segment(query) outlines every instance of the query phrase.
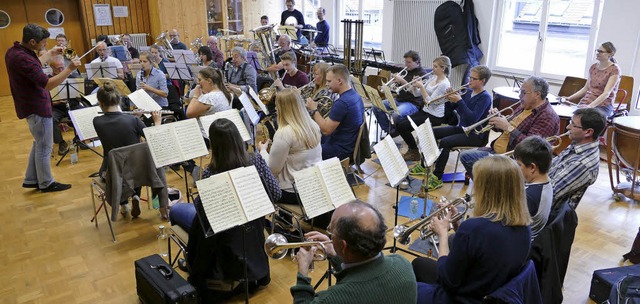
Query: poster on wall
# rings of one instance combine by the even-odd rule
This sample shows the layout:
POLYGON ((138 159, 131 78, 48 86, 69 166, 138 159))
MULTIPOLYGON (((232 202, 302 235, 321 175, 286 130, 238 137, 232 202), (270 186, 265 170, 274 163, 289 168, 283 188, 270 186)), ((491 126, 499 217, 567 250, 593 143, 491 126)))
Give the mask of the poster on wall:
POLYGON ((61 34, 65 34, 64 29, 63 27, 49 27, 48 30, 50 34, 49 38, 55 40, 57 35, 61 34))
POLYGON ((93 5, 94 11, 94 18, 96 26, 111 26, 113 25, 112 20, 110 6, 109 4, 95 4, 93 5))
POLYGON ((113 6, 113 13, 114 17, 128 17, 128 6, 113 6))

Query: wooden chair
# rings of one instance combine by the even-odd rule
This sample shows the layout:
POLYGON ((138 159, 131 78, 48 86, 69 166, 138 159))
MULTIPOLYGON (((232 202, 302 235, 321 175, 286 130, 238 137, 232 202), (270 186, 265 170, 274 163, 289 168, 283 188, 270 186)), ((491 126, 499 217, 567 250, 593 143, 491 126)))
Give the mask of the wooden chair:
POLYGON ((615 100, 613 104, 614 110, 614 117, 618 112, 626 110, 626 111, 630 110, 630 104, 633 93, 634 80, 632 76, 622 75, 620 81, 617 92, 615 100))
POLYGON ((558 93, 558 96, 569 96, 580 90, 586 83, 587 79, 581 78, 580 77, 566 76, 560 89, 558 93))

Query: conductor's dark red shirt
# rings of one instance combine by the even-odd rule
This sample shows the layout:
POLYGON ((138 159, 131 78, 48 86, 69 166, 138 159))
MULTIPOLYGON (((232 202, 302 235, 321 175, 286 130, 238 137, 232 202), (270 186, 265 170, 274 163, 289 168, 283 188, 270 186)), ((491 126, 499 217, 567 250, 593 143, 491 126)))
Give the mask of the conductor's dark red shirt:
POLYGON ((52 117, 52 110, 50 94, 45 88, 49 78, 43 71, 42 65, 35 52, 23 46, 17 40, 13 46, 9 49, 5 55, 5 60, 11 91, 14 101, 17 116, 21 119, 25 118, 32 114, 35 114, 42 117, 52 117))

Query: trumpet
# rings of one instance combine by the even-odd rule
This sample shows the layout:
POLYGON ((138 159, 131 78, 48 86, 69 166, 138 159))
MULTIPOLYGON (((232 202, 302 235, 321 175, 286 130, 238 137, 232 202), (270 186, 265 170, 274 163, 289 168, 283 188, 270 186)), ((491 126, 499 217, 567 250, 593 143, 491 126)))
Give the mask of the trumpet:
MULTIPOLYGON (((568 131, 564 133, 563 134, 551 136, 544 139, 552 145, 552 150, 556 149, 561 145, 562 141, 562 137, 567 136, 571 133, 568 131)), ((503 153, 499 155, 501 155, 509 157, 513 155, 514 151, 514 150, 503 153)))
MULTIPOLYGON (((382 93, 382 87, 385 86, 389 87, 391 90, 392 91, 397 91, 398 87, 397 89, 398 84, 395 81, 395 77, 394 79, 393 74, 388 81, 378 88, 382 93)), ((405 77, 408 73, 406 66, 405 68, 400 71, 400 72, 395 75, 397 75, 401 77, 405 77)))
POLYGON ((277 233, 269 235, 265 241, 264 248, 265 252, 270 258, 277 259, 281 259, 285 257, 290 249, 298 248, 303 247, 310 247, 314 246, 319 247, 313 259, 319 261, 326 259, 326 250, 325 245, 330 243, 333 241, 326 241, 322 242, 316 241, 299 242, 295 243, 289 243, 284 235, 277 233))
POLYGON ((74 59, 77 55, 74 49, 70 47, 71 43, 71 41, 69 41, 63 52, 64 57, 69 60, 70 60, 74 59))
POLYGON ((450 96, 454 94, 458 94, 462 95, 466 94, 466 93, 468 89, 469 83, 467 83, 451 91, 431 99, 425 102, 425 106, 426 104, 427 106, 432 103, 436 102, 449 97, 450 96))
POLYGON ((492 118, 501 115, 506 111, 509 110, 510 114, 504 117, 508 120, 512 118, 514 111, 515 106, 520 105, 520 101, 512 105, 486 117, 486 118, 474 124, 467 127, 463 127, 464 133, 468 136, 471 131, 473 131, 477 134, 481 134, 490 130, 494 127, 490 125, 485 126, 484 128, 478 129, 477 128, 482 125, 488 122, 492 118))
POLYGON ((434 235, 434 231, 428 228, 434 217, 446 216, 450 207, 457 207, 461 204, 464 208, 463 212, 460 212, 450 219, 451 224, 463 218, 470 207, 471 196, 467 194, 463 197, 450 201, 447 200, 443 197, 440 202, 446 202, 446 204, 417 223, 409 227, 402 225, 395 226, 393 230, 394 234, 394 237, 400 244, 407 245, 411 242, 411 233, 420 228, 420 238, 424 240, 434 235))
POLYGON ((428 73, 419 77, 417 77, 403 85, 397 88, 397 92, 399 92, 402 90, 406 89, 411 86, 415 83, 421 80, 426 87, 426 83, 430 77, 433 73, 434 72, 429 72, 431 73, 428 73))

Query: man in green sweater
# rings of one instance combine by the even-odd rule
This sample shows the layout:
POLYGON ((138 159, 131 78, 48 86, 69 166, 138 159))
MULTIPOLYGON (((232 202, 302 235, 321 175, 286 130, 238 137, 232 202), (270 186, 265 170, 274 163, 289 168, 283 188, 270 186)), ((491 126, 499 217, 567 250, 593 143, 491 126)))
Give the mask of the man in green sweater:
POLYGON ((417 299, 416 279, 412 271, 411 264, 402 256, 395 254, 384 256, 381 251, 386 243, 386 231, 387 227, 381 214, 370 205, 359 201, 354 201, 338 207, 333 214, 330 224, 327 228, 328 236, 315 231, 305 234, 306 238, 312 241, 333 241, 325 245, 327 257, 336 271, 335 276, 338 282, 327 290, 316 293, 307 274, 317 248, 301 248, 297 255, 299 271, 297 275, 297 284, 290 289, 295 303, 416 303, 417 299))

